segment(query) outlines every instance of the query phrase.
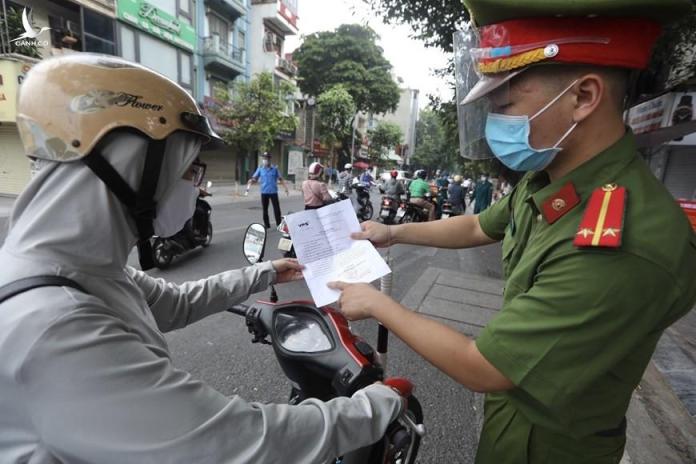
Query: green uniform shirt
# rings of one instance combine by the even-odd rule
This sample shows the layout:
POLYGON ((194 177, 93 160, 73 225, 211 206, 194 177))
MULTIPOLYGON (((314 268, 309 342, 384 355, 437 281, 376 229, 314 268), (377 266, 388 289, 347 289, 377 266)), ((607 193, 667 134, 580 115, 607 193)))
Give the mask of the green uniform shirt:
POLYGON ((689 311, 696 301, 696 239, 687 219, 670 194, 637 155, 634 139, 630 132, 616 144, 562 178, 550 183, 545 172, 527 174, 510 194, 480 215, 481 227, 489 237, 503 241, 503 263, 506 280, 503 308, 482 332, 476 342, 481 354, 517 386, 508 392, 487 395, 484 422, 476 462, 480 464, 563 463, 618 463, 624 448, 625 436, 602 437, 596 433, 617 428, 623 421, 633 390, 638 384, 664 329, 689 311), (595 189, 611 182, 628 189, 621 248, 575 248, 573 242, 590 197, 595 189), (552 224, 547 223, 541 206, 569 182, 573 184, 581 202, 552 224))
POLYGON ((419 178, 416 178, 410 183, 409 188, 410 193, 413 198, 424 198, 426 193, 430 192, 430 187, 428 183, 424 180, 419 178))

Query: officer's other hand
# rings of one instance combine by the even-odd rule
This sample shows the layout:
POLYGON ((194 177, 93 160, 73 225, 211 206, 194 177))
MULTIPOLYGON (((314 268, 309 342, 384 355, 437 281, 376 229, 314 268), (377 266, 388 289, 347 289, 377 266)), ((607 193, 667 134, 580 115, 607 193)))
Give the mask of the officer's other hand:
POLYGON ((273 261, 272 264, 277 276, 276 283, 284 283, 303 279, 302 270, 304 267, 295 259, 286 258, 273 261))
POLYGON ((393 243, 393 238, 391 233, 390 226, 371 221, 361 223, 362 232, 355 233, 351 234, 351 238, 355 240, 369 240, 377 247, 390 247, 393 243))
POLYGON ((327 287, 341 291, 341 295, 338 301, 338 305, 340 310, 349 321, 356 321, 366 319, 372 317, 373 308, 383 306, 390 298, 376 289, 373 285, 363 283, 353 284, 342 282, 330 282, 327 287))

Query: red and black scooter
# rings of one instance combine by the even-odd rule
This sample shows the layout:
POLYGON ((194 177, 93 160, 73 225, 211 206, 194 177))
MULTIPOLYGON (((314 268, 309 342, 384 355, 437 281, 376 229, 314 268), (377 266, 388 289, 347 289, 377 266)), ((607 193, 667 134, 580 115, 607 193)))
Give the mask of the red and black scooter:
MULTIPOLYGON (((271 287, 270 302, 258 302, 252 306, 238 305, 228 311, 244 317, 249 331, 253 337, 252 342, 272 345, 279 364, 292 385, 289 404, 297 404, 308 398, 316 398, 325 401, 342 396, 350 396, 358 390, 379 381, 396 386, 402 392, 406 392, 408 406, 400 418, 391 425, 383 437, 376 443, 368 447, 359 449, 332 460, 330 464, 413 464, 416 460, 421 438, 425 433, 422 410, 419 402, 411 393, 413 386, 407 379, 385 379, 381 357, 368 342, 352 333, 348 322, 340 312, 328 307, 318 308, 310 302, 302 301, 279 303, 275 289, 271 287)), ((266 240, 266 229, 260 224, 251 224, 247 230, 244 242, 244 254, 248 261, 252 264, 262 261, 266 240)), ((382 334, 380 351, 386 353, 386 338, 382 334)))

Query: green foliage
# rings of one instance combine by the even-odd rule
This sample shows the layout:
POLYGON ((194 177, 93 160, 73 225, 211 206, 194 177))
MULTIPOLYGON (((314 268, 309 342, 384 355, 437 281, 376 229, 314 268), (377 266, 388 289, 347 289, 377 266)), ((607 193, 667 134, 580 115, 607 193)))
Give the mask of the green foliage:
POLYGON ((452 52, 452 38, 454 33, 460 25, 469 19, 468 13, 461 0, 362 0, 371 6, 374 11, 382 17, 386 24, 409 24, 415 32, 415 37, 424 41, 427 46, 437 47, 447 52, 452 52))
POLYGON ((394 148, 403 141, 403 133, 398 125, 386 121, 382 121, 372 130, 368 132, 369 142, 369 152, 370 156, 373 160, 378 161, 388 154, 389 150, 394 148))
POLYGON ((436 168, 443 168, 442 150, 445 148, 445 130, 438 114, 431 110, 425 110, 420 113, 419 119, 416 125, 416 148, 412 158, 412 163, 421 167, 436 168))
POLYGON ((356 110, 355 104, 352 97, 342 85, 337 85, 322 93, 317 100, 321 129, 322 139, 332 150, 336 142, 349 135, 351 126, 351 122, 356 110))
POLYGON ((358 25, 341 25, 335 31, 314 33, 304 38, 304 42, 293 54, 293 59, 298 65, 300 90, 307 95, 318 96, 337 85, 342 85, 351 96, 358 110, 373 113, 383 113, 395 110, 398 105, 400 94, 398 86, 393 80, 390 73, 392 66, 383 55, 383 51, 376 43, 378 36, 371 28, 358 25))
MULTIPOLYGON (((22 22, 22 12, 10 6, 7 10, 7 26, 11 40, 15 39, 25 32, 22 22)), ((15 53, 34 58, 42 58, 34 41, 27 41, 22 40, 18 41, 10 42, 10 53, 15 53), (22 45, 18 45, 21 41, 22 45)), ((0 26, 4 33, 5 23, 4 18, 0 17, 0 26)))
POLYGON ((687 15, 678 22, 667 28, 655 47, 649 70, 646 76, 642 79, 640 93, 649 94, 657 93, 666 90, 686 81, 696 77, 696 45, 693 40, 696 35, 696 0, 692 0, 693 7, 691 14, 687 15))
POLYGON ((283 80, 275 89, 272 75, 268 73, 261 73, 249 82, 240 81, 236 82, 232 98, 226 91, 219 91, 215 97, 223 103, 213 112, 217 118, 228 123, 230 127, 223 129, 221 135, 227 143, 240 149, 245 152, 265 151, 271 148, 275 140, 281 132, 295 130, 297 123, 295 116, 286 114, 287 106, 286 98, 294 94, 295 87, 283 80))

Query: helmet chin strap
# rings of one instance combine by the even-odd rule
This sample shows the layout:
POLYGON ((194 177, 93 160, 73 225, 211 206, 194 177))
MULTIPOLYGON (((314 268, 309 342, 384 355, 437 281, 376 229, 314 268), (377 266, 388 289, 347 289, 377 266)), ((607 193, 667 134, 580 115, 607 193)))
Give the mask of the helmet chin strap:
POLYGON ((153 222, 156 216, 156 204, 154 197, 157 187, 166 144, 166 140, 151 140, 148 146, 145 163, 138 192, 136 193, 120 175, 106 160, 101 154, 101 150, 97 147, 82 161, 97 175, 127 208, 136 223, 138 238, 137 244, 141 269, 148 270, 154 267, 151 244, 149 239, 154 235, 154 227, 153 222))

